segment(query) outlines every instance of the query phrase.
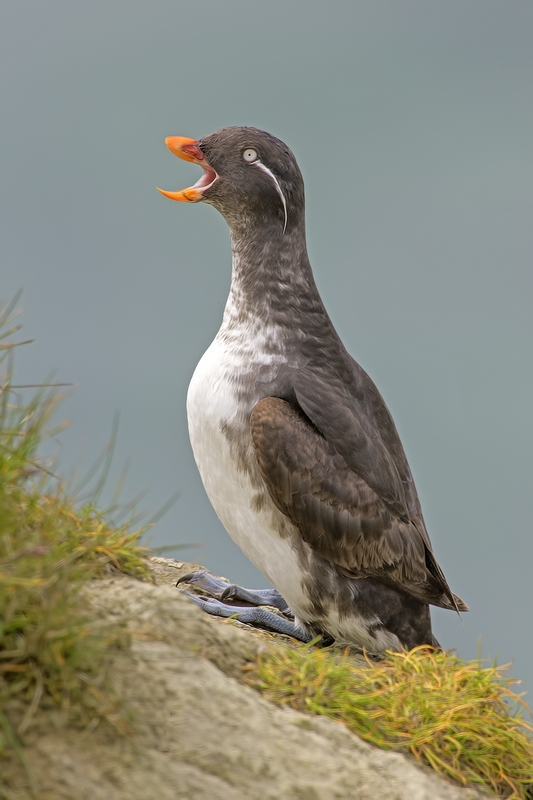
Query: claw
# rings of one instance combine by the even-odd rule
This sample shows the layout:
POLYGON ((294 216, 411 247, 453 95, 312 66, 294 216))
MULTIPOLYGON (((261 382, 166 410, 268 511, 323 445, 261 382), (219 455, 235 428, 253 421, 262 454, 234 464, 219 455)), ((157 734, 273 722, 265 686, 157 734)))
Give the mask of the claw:
POLYGON ((268 589, 252 590, 233 584, 228 586, 222 592, 220 596, 220 600, 239 601, 255 606, 259 606, 270 605, 280 610, 283 614, 292 618, 293 615, 287 603, 278 591, 274 589, 268 589))
POLYGON ((206 570, 196 570, 179 578, 176 584, 176 586, 182 583, 187 583, 194 586, 210 595, 218 597, 229 586, 228 582, 212 575, 206 570))
POLYGON ((202 576, 207 574, 207 570, 197 570, 180 577, 177 581, 176 586, 182 583, 187 583, 192 584, 198 581, 202 576))

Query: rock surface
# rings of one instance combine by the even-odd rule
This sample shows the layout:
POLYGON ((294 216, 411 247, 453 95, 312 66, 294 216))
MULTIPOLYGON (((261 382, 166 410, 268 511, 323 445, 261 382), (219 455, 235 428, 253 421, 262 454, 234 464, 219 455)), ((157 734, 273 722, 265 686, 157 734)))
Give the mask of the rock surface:
MULTIPOLYGON (((87 598, 99 615, 126 619, 132 638, 132 648, 116 655, 115 671, 126 687, 136 719, 136 736, 115 738, 100 728, 82 738, 74 731, 54 729, 44 713, 24 738, 26 756, 38 781, 40 800, 174 800, 181 798, 204 800, 333 800, 338 797, 365 800, 473 800, 483 796, 447 783, 405 756, 388 753, 368 745, 339 724, 326 719, 277 708, 242 682, 242 667, 274 638, 236 623, 208 617, 174 588, 175 580, 192 567, 169 559, 152 559, 158 586, 119 576, 92 583, 87 598)), ((30 798, 20 763, 12 758, 0 779, 0 798, 19 800, 30 798)))

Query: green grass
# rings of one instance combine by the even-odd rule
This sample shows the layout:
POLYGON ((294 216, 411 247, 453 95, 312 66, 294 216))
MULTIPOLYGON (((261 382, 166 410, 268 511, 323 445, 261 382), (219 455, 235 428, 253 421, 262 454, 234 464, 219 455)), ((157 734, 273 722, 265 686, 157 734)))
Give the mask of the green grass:
POLYGON ((465 662, 452 653, 419 647, 410 652, 390 653, 380 662, 357 663, 349 654, 309 647, 294 649, 285 646, 276 648, 260 656, 257 664, 251 667, 248 681, 272 702, 304 712, 323 715, 343 723, 365 740, 383 749, 408 752, 443 775, 465 786, 475 786, 498 796, 527 799, 533 787, 533 741, 529 736, 533 729, 523 716, 528 710, 523 698, 509 688, 513 682, 505 676, 505 667, 484 666, 479 662, 465 662))
MULTIPOLYGON (((42 706, 53 711, 59 720, 90 730, 102 722, 122 733, 130 730, 127 706, 112 679, 110 653, 128 643, 126 632, 119 624, 104 623, 90 616, 82 595, 90 579, 122 571, 148 580, 150 573, 139 542, 142 532, 111 524, 109 515, 98 510, 94 500, 81 506, 44 467, 38 452, 43 441, 58 431, 50 426, 59 401, 55 389, 43 389, 26 401, 25 391, 14 386, 12 362, 16 330, 11 324, 11 309, 0 311, 0 757, 14 749, 24 763, 23 738, 42 706)), ((425 649, 404 653, 391 653, 381 662, 362 665, 339 651, 279 646, 262 655, 247 679, 271 701, 309 713, 322 714, 343 723, 366 740, 382 748, 408 752, 446 776, 462 784, 478 786, 500 796, 525 799, 533 778, 533 746, 528 734, 532 729, 519 712, 525 705, 521 697, 512 693, 502 668, 461 661, 453 654, 425 649), (509 700, 517 706, 518 713, 509 713, 509 700)))
POLYGON ((110 651, 127 643, 126 631, 118 625, 106 624, 91 617, 83 600, 83 589, 91 579, 119 571, 147 579, 150 575, 139 539, 143 531, 130 532, 126 526, 113 528, 106 515, 89 503, 80 508, 61 483, 52 477, 39 461, 38 451, 42 441, 59 430, 50 427, 59 399, 55 389, 42 389, 28 401, 23 399, 26 391, 13 385, 12 355, 17 345, 14 338, 17 328, 11 326, 11 308, 0 312, 0 754, 13 746, 21 755, 20 738, 32 723, 40 706, 52 708, 62 720, 91 729, 102 721, 121 731, 128 730, 128 716, 118 690, 114 687, 110 667, 110 651))

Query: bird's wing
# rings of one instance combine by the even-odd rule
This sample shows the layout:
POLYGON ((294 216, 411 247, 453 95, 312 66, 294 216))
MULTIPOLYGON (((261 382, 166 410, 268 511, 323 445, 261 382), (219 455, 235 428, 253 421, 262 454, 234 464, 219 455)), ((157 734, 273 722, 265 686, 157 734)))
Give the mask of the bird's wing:
POLYGON ((293 523, 304 540, 325 559, 351 575, 358 577, 376 576, 399 587, 425 602, 450 608, 456 607, 456 600, 439 568, 437 573, 431 568, 434 558, 426 545, 416 520, 406 521, 396 514, 349 464, 313 422, 293 404, 275 397, 267 397, 256 404, 251 413, 251 431, 254 450, 260 471, 275 504, 293 523))
MULTIPOLYGON (((406 521, 421 515, 420 506, 410 469, 391 415, 375 385, 362 368, 350 359, 352 370, 350 383, 338 381, 334 373, 322 375, 315 371, 299 370, 294 377, 295 399, 305 414, 346 462, 376 493, 393 512, 406 521)), ((428 537, 426 544, 431 547, 428 537)))

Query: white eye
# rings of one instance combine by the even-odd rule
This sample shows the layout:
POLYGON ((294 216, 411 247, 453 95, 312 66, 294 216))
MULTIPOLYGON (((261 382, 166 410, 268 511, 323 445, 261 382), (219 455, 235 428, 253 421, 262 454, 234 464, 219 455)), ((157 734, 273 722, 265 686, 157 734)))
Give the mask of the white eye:
POLYGON ((256 161, 258 157, 258 155, 255 149, 251 148, 246 148, 243 152, 242 156, 245 161, 250 163, 256 161))

